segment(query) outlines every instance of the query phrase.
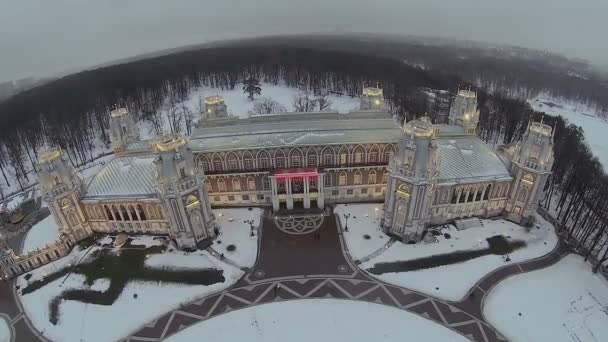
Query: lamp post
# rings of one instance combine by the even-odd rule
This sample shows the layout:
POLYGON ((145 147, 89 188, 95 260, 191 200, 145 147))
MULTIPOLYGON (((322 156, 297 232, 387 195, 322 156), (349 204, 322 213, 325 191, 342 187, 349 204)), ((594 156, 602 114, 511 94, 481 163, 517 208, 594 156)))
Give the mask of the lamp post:
POLYGON ((345 229, 344 227, 345 232, 348 232, 348 217, 349 219, 351 215, 350 213, 348 214, 343 214, 345 219, 345 229))
POLYGON ((250 236, 255 236, 254 233, 254 227, 253 225, 254 221, 252 220, 245 220, 244 223, 246 223, 250 225, 250 236))

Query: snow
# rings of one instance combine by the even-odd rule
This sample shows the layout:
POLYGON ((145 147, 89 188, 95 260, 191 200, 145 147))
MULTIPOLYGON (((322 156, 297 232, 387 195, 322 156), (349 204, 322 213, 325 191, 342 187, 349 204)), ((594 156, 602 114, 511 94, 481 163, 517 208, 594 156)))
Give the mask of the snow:
POLYGON ((382 214, 382 204, 378 203, 369 203, 365 204, 350 204, 346 205, 342 204, 336 206, 334 212, 340 219, 343 228, 347 222, 343 214, 350 214, 348 221, 348 232, 344 232, 343 237, 345 238, 348 250, 353 260, 359 260, 369 256, 376 251, 382 248, 389 241, 389 237, 382 232, 380 225, 380 218, 382 214), (363 235, 369 235, 370 239, 366 240, 363 235))
POLYGON ((192 326, 166 339, 167 342, 197 341, 204 335, 206 340, 219 342, 226 341, 272 342, 281 341, 299 342, 318 341, 342 341, 357 342, 382 341, 402 341, 415 330, 415 341, 468 341, 465 337, 427 319, 409 312, 379 304, 333 299, 308 299, 265 304, 230 312, 192 326), (357 324, 364 322, 373 322, 373 324, 357 324))
POLYGON ((52 244, 60 239, 60 234, 56 223, 52 215, 51 215, 34 225, 28 232, 25 238, 21 254, 28 253, 52 244))
POLYGON ((10 342, 11 334, 11 329, 8 322, 2 317, 0 317, 0 342, 10 342))
MULTIPOLYGON (((51 340, 70 342, 85 341, 89 342, 117 340, 135 331, 144 324, 158 317, 167 311, 230 286, 242 276, 243 272, 200 251, 187 256, 180 251, 151 255, 146 262, 147 266, 166 267, 215 268, 223 270, 226 281, 208 286, 145 282, 130 282, 113 305, 109 306, 86 304, 75 301, 64 301, 60 307, 61 318, 56 326, 49 322, 49 302, 64 290, 71 289, 88 288, 84 283, 85 278, 81 275, 70 275, 59 279, 27 295, 21 295, 21 301, 25 311, 35 327, 51 340)), ((71 263, 76 263, 86 254, 85 261, 97 247, 93 247, 90 252, 76 250, 67 256, 33 271, 31 281, 42 278, 46 274, 56 271, 71 263)), ((161 243, 151 237, 135 237, 133 244, 142 244, 151 245, 161 243)), ((90 288, 95 290, 105 290, 109 285, 109 279, 99 279, 90 288)), ((23 275, 16 280, 22 289, 27 283, 23 275)))
POLYGON ((608 341, 608 282, 601 275, 592 273, 591 266, 582 257, 570 254, 553 266, 532 272, 511 277, 498 284, 486 297, 484 305, 484 314, 489 323, 499 330, 509 341, 540 341, 565 342, 580 341, 591 342, 608 341))
POLYGON ((257 229, 259 226, 261 217, 263 210, 259 208, 253 208, 250 210, 247 208, 236 208, 234 209, 218 209, 214 210, 214 214, 220 227, 220 235, 215 241, 213 248, 219 253, 224 253, 225 257, 242 267, 252 267, 255 263, 257 257, 258 243, 258 238, 257 229), (251 228, 250 224, 243 222, 253 220, 253 225, 256 232, 255 236, 250 236, 250 232, 251 228), (236 250, 231 252, 226 250, 226 247, 231 244, 236 246, 236 250))
POLYGON ((537 215, 538 227, 533 227, 529 233, 526 228, 505 220, 481 220, 483 226, 459 231, 452 226, 442 232, 448 232, 452 238, 448 239, 438 235, 438 243, 421 243, 410 245, 397 242, 380 255, 359 266, 364 270, 373 267, 375 263, 408 260, 456 251, 482 249, 488 246, 486 238, 497 235, 506 235, 512 240, 523 240, 528 244, 509 255, 511 262, 506 262, 501 255, 488 255, 460 263, 411 272, 387 273, 379 275, 370 275, 386 282, 408 288, 446 300, 457 301, 462 300, 473 286, 486 275, 495 270, 510 263, 516 263, 540 257, 549 253, 554 249, 558 240, 552 225, 537 215))
POLYGON ((608 121, 599 117, 600 113, 598 110, 577 102, 569 102, 565 100, 553 98, 545 94, 541 94, 535 98, 527 100, 534 110, 544 112, 551 115, 560 115, 569 122, 582 127, 584 131, 585 139, 594 154, 600 161, 605 169, 608 165, 608 140, 606 140, 606 133, 608 130, 608 121))

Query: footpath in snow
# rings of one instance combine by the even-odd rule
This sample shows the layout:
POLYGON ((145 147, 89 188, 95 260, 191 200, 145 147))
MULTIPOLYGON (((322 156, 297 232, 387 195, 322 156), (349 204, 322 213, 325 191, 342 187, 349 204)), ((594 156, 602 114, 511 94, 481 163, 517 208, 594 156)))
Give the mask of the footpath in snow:
POLYGON ((259 208, 233 208, 229 209, 217 209, 213 211, 220 228, 220 235, 215 240, 212 248, 219 253, 223 253, 225 257, 236 264, 240 267, 252 267, 255 263, 257 257, 258 245, 258 229, 263 210, 259 208), (255 231, 254 236, 251 236, 251 226, 253 226, 255 231), (231 245, 236 248, 232 251, 229 250, 231 245))
POLYGON ((374 203, 372 204, 340 204, 335 207, 334 212, 339 218, 343 228, 348 222, 348 232, 344 232, 343 236, 346 241, 350 255, 353 260, 360 260, 369 256, 375 252, 383 248, 390 239, 381 229, 380 224, 380 219, 382 212, 382 203, 374 203), (348 219, 343 216, 351 214, 348 219))
MULTIPOLYGON (((56 326, 49 322, 49 302, 66 289, 91 289, 101 291, 106 290, 110 284, 108 279, 99 279, 90 287, 84 284, 85 276, 77 274, 72 274, 52 282, 29 294, 20 296, 25 311, 35 327, 51 340, 70 342, 87 341, 92 342, 97 341, 101 342, 117 340, 135 331, 144 324, 156 318, 169 310, 228 287, 236 282, 243 275, 242 271, 223 262, 203 251, 187 253, 170 248, 165 253, 151 255, 146 261, 146 266, 157 268, 182 269, 197 269, 214 268, 223 270, 225 282, 213 284, 209 286, 199 285, 189 285, 155 282, 134 281, 127 284, 119 298, 110 306, 87 304, 76 301, 64 301, 60 306, 61 318, 56 326)), ((77 248, 66 257, 30 272, 32 281, 40 279, 46 275, 59 270, 71 264, 75 264, 82 260, 89 261, 95 250, 102 247, 94 247, 89 250, 82 251, 77 248)), ((149 246, 161 244, 162 241, 149 236, 135 237, 131 244, 149 246)), ((20 288, 24 288, 28 282, 23 274, 16 280, 20 288)), ((108 243, 110 239, 106 237, 100 240, 100 244, 108 243)))
POLYGON ((608 282, 601 275, 592 273, 591 267, 581 256, 569 255, 555 265, 547 268, 515 276, 508 278, 494 287, 485 299, 483 311, 487 321, 511 341, 517 342, 540 341, 563 342, 599 342, 608 341, 608 282))
POLYGON ((484 225, 459 231, 453 225, 441 231, 450 235, 449 239, 441 235, 437 236, 437 242, 433 243, 404 244, 400 242, 396 242, 382 252, 382 249, 388 237, 380 238, 380 228, 373 218, 377 204, 358 204, 338 207, 341 218, 346 213, 350 213, 349 232, 344 234, 349 252, 357 259, 367 256, 374 251, 381 250, 375 257, 358 266, 364 270, 373 267, 376 263, 402 261, 458 251, 483 249, 488 247, 487 238, 497 235, 503 235, 512 240, 524 240, 527 245, 509 255, 511 260, 507 262, 501 255, 489 255, 455 264, 416 271, 387 273, 379 275, 370 275, 388 283, 408 288, 446 300, 457 301, 463 299, 471 288, 483 277, 496 269, 508 264, 530 260, 550 253, 555 247, 558 240, 552 225, 537 215, 537 225, 529 231, 524 227, 502 219, 492 220, 480 220, 484 225), (364 234, 369 234, 372 238, 368 239, 360 238, 364 234), (353 215, 358 217, 353 222, 351 232, 351 222, 353 215))
POLYGON ((203 335, 207 341, 222 342, 246 341, 251 342, 286 341, 295 342, 328 341, 368 342, 373 341, 399 342, 407 340, 407 336, 415 336, 416 341, 468 341, 466 338, 447 328, 410 312, 378 304, 331 299, 306 299, 260 305, 231 312, 194 325, 168 338, 167 342, 199 341, 203 335))

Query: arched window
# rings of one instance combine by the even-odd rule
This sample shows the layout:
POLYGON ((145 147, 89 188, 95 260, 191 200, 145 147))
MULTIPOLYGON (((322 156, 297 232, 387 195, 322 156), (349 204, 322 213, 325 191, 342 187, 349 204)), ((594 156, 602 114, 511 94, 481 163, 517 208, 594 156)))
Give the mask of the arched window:
POLYGON ((342 186, 347 185, 347 174, 345 172, 341 172, 339 176, 339 185, 342 186))
POLYGON ((526 188, 524 187, 522 187, 519 191, 518 193, 517 200, 521 202, 525 202, 526 198, 527 198, 528 192, 526 188))
POLYGON ((489 184, 488 184, 485 190, 484 197, 483 199, 486 200, 488 200, 489 193, 491 189, 491 185, 489 184))
POLYGON ((387 183, 388 179, 388 173, 386 170, 383 174, 382 181, 382 183, 387 183))
POLYGON ((127 211, 125 207, 122 205, 120 205, 119 210, 120 208, 120 212, 122 215, 123 220, 129 220, 129 216, 127 211))
POLYGON ((307 166, 310 167, 316 167, 318 163, 317 162, 317 153, 315 149, 313 148, 309 148, 307 152, 307 166))
POLYGON ((238 178, 233 178, 232 181, 232 191, 234 192, 239 191, 241 190, 240 181, 238 178))
POLYGON ((375 170, 371 170, 368 174, 368 183, 371 184, 376 184, 376 172, 375 170))
POLYGON ((387 145, 384 150, 383 157, 383 162, 384 162, 388 163, 394 154, 394 149, 392 145, 387 145))
POLYGON ((302 154, 300 150, 296 148, 293 148, 290 153, 290 167, 297 168, 302 167, 303 163, 302 162, 302 154))
POLYGON ((131 205, 129 205, 129 210, 130 216, 132 220, 139 220, 134 207, 131 205))
POLYGON ((282 150, 278 149, 275 152, 275 160, 274 160, 276 169, 277 168, 284 168, 286 167, 285 156, 284 152, 282 150))
POLYGON ((331 175, 328 173, 324 175, 324 186, 326 187, 330 187, 332 186, 331 175))
POLYGON ((253 157, 249 151, 245 151, 243 154, 242 159, 243 157, 243 168, 246 170, 250 170, 248 171, 254 170, 254 161, 253 157))
POLYGON ((139 214, 139 216, 142 221, 146 220, 146 216, 142 207, 140 204, 137 204, 137 207, 136 207, 139 214))
POLYGON ((159 203, 156 207, 158 214, 159 219, 164 220, 164 214, 162 208, 160 204, 159 203))
POLYGON ((377 163, 380 161, 379 158, 379 148, 377 145, 373 145, 370 150, 368 156, 369 162, 372 163, 377 163))
POLYGON ((354 176, 354 184, 356 185, 360 185, 362 182, 362 175, 360 171, 358 170, 356 170, 354 176))
POLYGON ((258 161, 258 168, 263 169, 267 169, 271 168, 270 157, 269 153, 267 151, 263 150, 258 153, 257 159, 258 161))
POLYGON ((217 153, 213 155, 213 169, 215 172, 219 172, 223 171, 223 164, 220 156, 217 153))
POLYGON ((399 201, 397 208, 395 220, 398 227, 400 228, 404 227, 406 219, 407 209, 407 204, 403 201, 399 201))
POLYGON ((154 207, 150 204, 149 203, 146 207, 146 210, 148 219, 158 219, 157 214, 155 211, 154 207))
POLYGON ((112 212, 108 206, 106 205, 103 206, 104 208, 107 220, 114 220, 114 218, 112 214, 112 212))
POLYGON ((361 164, 365 163, 365 151, 363 147, 361 146, 357 146, 354 151, 353 156, 354 160, 354 164, 361 164))
POLYGON ((333 166, 335 162, 335 151, 329 147, 327 147, 323 149, 322 154, 322 159, 321 161, 324 166, 333 166))
POLYGON ((197 157, 197 167, 205 172, 209 171, 210 167, 208 159, 203 155, 202 154, 197 157))
POLYGON ((346 146, 342 146, 338 152, 339 161, 339 165, 346 165, 349 163, 348 156, 349 152, 347 147, 346 146))
POLYGON ((269 190, 271 189, 271 185, 270 178, 268 178, 267 176, 263 178, 263 184, 264 190, 269 190))
POLYGON ((218 191, 221 192, 226 192, 226 187, 225 182, 224 180, 220 178, 217 182, 218 184, 218 191))
POLYGON ((239 165, 239 161, 238 157, 235 153, 231 152, 233 153, 229 153, 226 158, 226 163, 228 170, 234 171, 240 169, 239 165))
POLYGON ((248 186, 248 190, 251 191, 257 190, 256 189, 255 179, 252 177, 248 177, 247 182, 248 186))

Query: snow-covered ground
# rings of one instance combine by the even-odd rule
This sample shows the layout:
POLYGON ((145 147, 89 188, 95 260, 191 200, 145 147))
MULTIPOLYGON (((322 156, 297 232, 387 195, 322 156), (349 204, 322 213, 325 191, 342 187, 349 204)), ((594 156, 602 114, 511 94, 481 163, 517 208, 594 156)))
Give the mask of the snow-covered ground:
POLYGON ((282 341, 299 342, 319 341, 354 342, 385 341, 405 341, 414 336, 416 341, 443 341, 447 342, 468 341, 464 336, 422 317, 406 311, 378 304, 332 299, 308 299, 304 300, 265 304, 231 312, 194 325, 168 338, 166 342, 180 342, 200 340, 203 335, 205 340, 219 342, 225 341, 274 342, 282 341))
POLYGON ((511 277, 498 284, 489 294, 484 303, 484 314, 489 322, 511 341, 592 342, 608 341, 608 282, 600 275, 592 273, 591 267, 582 257, 575 255, 568 255, 557 264, 547 268, 511 277))
POLYGON ((569 102, 562 99, 554 99, 547 95, 541 95, 528 101, 533 109, 552 115, 560 115, 569 122, 582 127, 584 131, 585 138, 595 156, 596 155, 606 170, 608 164, 608 141, 606 137, 606 132, 608 132, 608 121, 599 117, 597 110, 580 103, 569 102))
POLYGON ((54 243, 60 238, 60 234, 54 218, 51 215, 34 225, 28 232, 23 243, 23 248, 21 254, 23 254, 34 251, 38 249, 54 243))
POLYGON ((0 317, 0 342, 10 342, 11 336, 11 332, 9 324, 3 317, 0 317))
POLYGON ((212 247, 219 253, 224 253, 225 257, 242 267, 252 267, 255 263, 257 257, 258 243, 258 236, 257 231, 263 210, 259 208, 253 208, 250 210, 247 208, 234 208, 230 209, 217 209, 213 211, 220 228, 220 235, 215 241, 212 247), (251 225, 243 221, 253 221, 253 225, 256 232, 254 236, 250 236, 251 225), (230 245, 234 245, 237 249, 231 252, 225 249, 230 245))
POLYGON ((380 225, 380 219, 382 212, 382 204, 378 203, 368 203, 364 204, 340 204, 335 207, 334 212, 340 219, 343 228, 348 220, 348 231, 343 234, 347 244, 350 255, 353 260, 359 260, 370 255, 384 246, 390 239, 387 235, 382 232, 380 225), (347 221, 343 215, 351 214, 347 221), (369 235, 369 239, 365 239, 365 235, 369 235))
MULTIPOLYGON (((113 305, 109 306, 86 304, 75 301, 64 301, 60 307, 61 318, 56 326, 49 322, 49 302, 64 290, 68 289, 89 288, 95 290, 106 290, 110 284, 108 279, 99 279, 90 287, 84 285, 84 275, 70 275, 59 279, 27 295, 20 295, 25 312, 36 328, 42 332, 45 336, 57 341, 113 341, 128 335, 146 323, 166 312, 166 311, 223 289, 233 284, 242 276, 243 272, 216 259, 205 252, 199 251, 186 255, 180 251, 168 252, 152 255, 146 261, 146 265, 153 267, 188 268, 215 268, 224 270, 225 282, 207 286, 144 282, 131 282, 126 286, 121 295, 113 305)), ((30 272, 32 276, 31 281, 42 278, 45 274, 50 273, 77 262, 85 255, 86 251, 75 250, 69 256, 30 272)), ((148 246, 161 243, 151 237, 140 237, 131 242, 134 246, 142 244, 148 246)), ((27 283, 23 275, 16 280, 22 289, 27 283)), ((87 255, 86 259, 98 247, 94 247, 87 255)), ((103 243, 110 242, 107 238, 99 241, 103 243)))
MULTIPOLYGON (((475 227, 460 231, 451 225, 449 229, 442 231, 449 233, 452 238, 446 239, 443 235, 438 237, 438 243, 420 243, 413 245, 405 244, 398 242, 376 257, 360 265, 363 270, 373 267, 376 263, 409 260, 456 251, 482 249, 488 247, 486 238, 497 235, 504 235, 513 240, 524 240, 527 245, 509 255, 512 263, 528 260, 548 254, 557 245, 557 238, 552 225, 537 215, 539 229, 535 227, 528 232, 526 228, 505 220, 482 220, 484 227, 475 227)), ((389 283, 402 286, 446 300, 458 301, 464 298, 469 290, 483 277, 494 270, 508 264, 501 255, 489 255, 460 263, 416 271, 380 274, 372 276, 389 283)), ((358 245, 348 245, 349 249, 358 248, 358 245)), ((370 227, 370 231, 376 228, 370 227)))

